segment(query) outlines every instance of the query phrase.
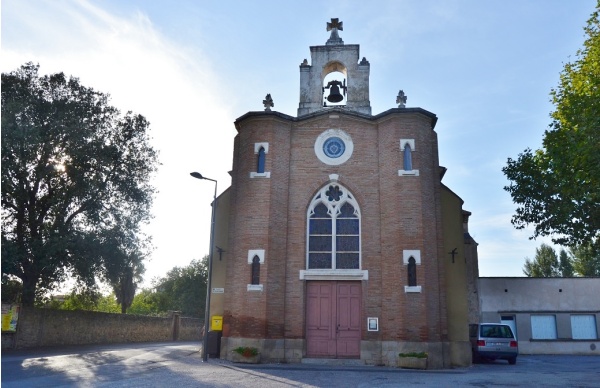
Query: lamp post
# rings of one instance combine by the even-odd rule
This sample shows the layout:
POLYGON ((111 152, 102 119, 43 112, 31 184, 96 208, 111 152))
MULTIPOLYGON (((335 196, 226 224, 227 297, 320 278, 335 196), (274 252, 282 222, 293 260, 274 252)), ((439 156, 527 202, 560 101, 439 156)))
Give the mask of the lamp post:
POLYGON ((212 206, 211 227, 210 244, 208 266, 207 288, 206 299, 204 330, 203 345, 203 361, 208 362, 208 355, 207 350, 208 346, 209 314, 211 295, 212 266, 214 246, 215 220, 216 201, 217 189, 217 181, 203 176, 197 172, 193 172, 189 174, 196 179, 207 180, 214 182, 215 186, 212 206))

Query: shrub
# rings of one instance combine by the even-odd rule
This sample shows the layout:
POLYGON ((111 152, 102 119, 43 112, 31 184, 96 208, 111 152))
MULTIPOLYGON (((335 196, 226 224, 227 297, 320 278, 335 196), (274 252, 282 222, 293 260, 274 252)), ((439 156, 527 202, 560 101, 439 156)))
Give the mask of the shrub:
POLYGON ((412 352, 408 353, 399 353, 399 357, 406 357, 423 358, 428 358, 428 354, 425 352, 412 352))
POLYGON ((236 352, 244 357, 251 357, 255 356, 259 354, 258 349, 253 347, 239 347, 232 350, 236 352))

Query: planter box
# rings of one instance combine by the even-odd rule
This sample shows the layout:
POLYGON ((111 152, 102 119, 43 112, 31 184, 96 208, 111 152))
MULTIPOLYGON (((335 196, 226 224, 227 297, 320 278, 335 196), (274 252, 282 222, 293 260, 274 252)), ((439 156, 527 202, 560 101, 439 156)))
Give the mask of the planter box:
POLYGON ((238 363, 256 364, 260 363, 260 354, 259 354, 255 356, 246 357, 236 352, 232 352, 231 361, 238 363))
POLYGON ((398 367, 412 369, 427 369, 427 358, 407 357, 399 357, 398 362, 398 367))

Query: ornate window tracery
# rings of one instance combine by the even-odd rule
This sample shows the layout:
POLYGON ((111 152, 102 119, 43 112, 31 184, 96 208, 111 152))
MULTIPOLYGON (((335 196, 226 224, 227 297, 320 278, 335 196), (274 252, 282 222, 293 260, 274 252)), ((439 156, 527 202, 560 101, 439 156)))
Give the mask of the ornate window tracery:
POLYGON ((324 187, 316 194, 311 203, 308 210, 307 253, 307 269, 360 269, 361 265, 360 256, 360 212, 357 202, 347 189, 337 183, 333 183, 324 187))

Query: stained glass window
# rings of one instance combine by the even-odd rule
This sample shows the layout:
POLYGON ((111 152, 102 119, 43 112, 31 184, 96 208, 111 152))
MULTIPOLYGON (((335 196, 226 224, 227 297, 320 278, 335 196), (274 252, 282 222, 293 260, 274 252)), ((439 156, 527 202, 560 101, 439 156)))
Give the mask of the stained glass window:
POLYGON ((360 221, 358 207, 352 195, 344 188, 337 185, 330 185, 323 188, 313 199, 313 203, 309 209, 308 232, 308 252, 307 269, 360 269, 360 221))

